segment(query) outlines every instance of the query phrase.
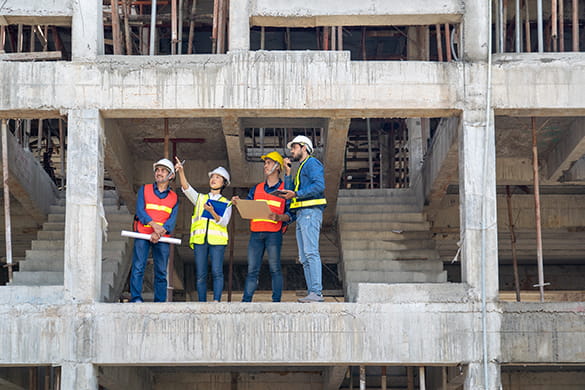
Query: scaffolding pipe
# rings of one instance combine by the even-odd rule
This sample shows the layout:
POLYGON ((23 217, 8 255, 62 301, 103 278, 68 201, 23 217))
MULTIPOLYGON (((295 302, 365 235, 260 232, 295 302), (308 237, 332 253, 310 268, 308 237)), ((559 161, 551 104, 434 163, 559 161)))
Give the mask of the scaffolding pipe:
POLYGON ((226 0, 219 0, 218 20, 217 39, 217 54, 222 54, 226 51, 224 49, 225 43, 225 34, 226 30, 225 26, 226 20, 225 16, 226 4, 226 0))
POLYGON ((498 52, 502 53, 505 51, 504 38, 504 33, 505 29, 504 24, 505 24, 504 15, 504 7, 503 0, 498 0, 498 14, 497 19, 499 20, 498 29, 498 52))
POLYGON ((9 283, 12 282, 12 269, 13 265, 12 250, 11 227, 10 199, 9 186, 8 150, 7 120, 2 118, 2 127, 1 132, 2 140, 2 155, 3 177, 4 211, 6 251, 6 260, 8 271, 8 279, 9 283))
POLYGON ((543 30, 543 15, 542 0, 537 0, 537 22, 538 44, 538 52, 541 53, 544 51, 543 30))
POLYGON ((263 26, 261 26, 260 37, 260 50, 265 50, 265 27, 263 26))
POLYGON ((171 55, 175 55, 177 53, 176 49, 177 35, 177 0, 171 0, 171 55))
POLYGON ((449 62, 453 61, 452 60, 452 56, 451 52, 452 48, 451 39, 450 26, 448 23, 444 25, 445 29, 445 44, 446 60, 449 62))
POLYGON ((5 51, 6 32, 6 26, 2 25, 0 27, 0 53, 4 53, 5 51))
POLYGON ((559 26, 559 49, 560 53, 565 51, 564 42, 564 0, 559 0, 558 3, 559 26))
POLYGON ((381 366, 381 390, 387 390, 387 369, 384 365, 382 368, 381 366))
POLYGON ((183 0, 179 0, 178 7, 178 28, 177 49, 177 54, 182 54, 182 50, 183 28, 183 0))
POLYGON ((59 135, 60 155, 60 159, 61 181, 61 186, 64 190, 65 186, 65 181, 66 179, 64 163, 65 165, 65 140, 64 135, 63 122, 61 118, 58 119, 59 131, 59 135))
POLYGON ((126 46, 126 54, 128 55, 132 55, 132 47, 131 32, 129 24, 129 15, 130 13, 128 0, 123 0, 122 6, 124 21, 125 40, 126 46))
POLYGON ((544 287, 543 262, 542 243, 541 220, 540 205, 539 182, 538 153, 536 127, 536 119, 532 116, 532 146, 533 168, 534 192, 535 216, 537 247, 538 284, 538 285, 540 293, 540 301, 544 303, 544 287))
POLYGON ((530 16, 528 0, 525 0, 524 3, 526 16, 525 14, 525 26, 526 46, 526 52, 531 52, 531 41, 530 20, 530 16))
POLYGON ((122 46, 120 40, 120 32, 121 34, 118 9, 119 7, 118 0, 111 0, 111 10, 113 45, 114 55, 118 55, 122 54, 122 46))
POLYGON ((155 40, 156 20, 157 4, 157 0, 152 0, 151 11, 150 33, 149 55, 154 57, 155 51, 155 40))
POLYGON ((443 62, 443 53, 442 42, 441 31, 441 27, 440 23, 435 25, 436 31, 436 43, 437 47, 438 59, 439 62, 443 62))
POLYGON ((371 131, 370 118, 367 118, 366 121, 367 129, 368 151, 368 158, 369 174, 370 188, 372 189, 374 188, 373 177, 373 161, 372 154, 371 135, 371 131))
POLYGON ((338 44, 338 50, 343 50, 343 26, 338 26, 338 32, 337 30, 338 36, 337 40, 338 44))
POLYGON ((507 206, 508 220, 510 232, 511 245, 512 253, 513 269, 514 277, 514 283, 516 295, 516 301, 520 302, 521 300, 518 269, 518 264, 516 250, 516 241, 515 226, 513 221, 512 208, 512 197, 509 185, 506 185, 507 201, 507 206))
POLYGON ((579 30, 578 7, 578 0, 573 0, 572 5, 573 3, 572 10, 572 49, 574 52, 578 52, 580 50, 579 45, 579 30))
POLYGON ((520 0, 515 0, 515 49, 516 53, 520 53, 521 51, 521 28, 522 30, 521 21, 520 0))
POLYGON ((364 365, 362 365, 359 367, 360 377, 360 390, 366 390, 366 369, 364 365))
POLYGON ((188 45, 187 54, 193 54, 193 43, 195 31, 195 19, 197 3, 197 0, 192 0, 192 4, 190 16, 189 29, 188 45))
POLYGON ((423 366, 419 367, 419 389, 422 390, 426 390, 426 385, 425 368, 426 367, 423 366))
POLYGON ((551 35, 553 51, 555 52, 558 51, 558 13, 557 15, 558 7, 557 0, 551 0, 551 35))

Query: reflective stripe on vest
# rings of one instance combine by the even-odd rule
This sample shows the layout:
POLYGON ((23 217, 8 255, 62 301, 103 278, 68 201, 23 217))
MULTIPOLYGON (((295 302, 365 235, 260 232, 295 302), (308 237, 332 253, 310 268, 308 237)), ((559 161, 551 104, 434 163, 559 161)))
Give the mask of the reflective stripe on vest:
MULTIPOLYGON (((227 227, 224 227, 216 223, 214 219, 209 219, 202 216, 202 215, 205 210, 203 206, 209 199, 209 194, 204 195, 200 194, 197 198, 197 200, 192 217, 192 222, 190 232, 190 247, 193 248, 195 244, 203 244, 207 241, 208 244, 215 245, 227 245, 228 241, 228 232, 227 227)), ((222 202, 229 203, 227 199, 222 196, 217 200, 222 202)))
MULTIPOLYGON (((286 204, 286 200, 266 193, 264 186, 264 181, 256 186, 254 196, 254 200, 267 202, 271 211, 276 214, 284 214, 286 204)), ((282 221, 277 221, 266 219, 254 219, 250 221, 250 230, 253 232, 277 232, 281 230, 283 225, 282 221)), ((278 187, 278 191, 284 189, 284 184, 282 181, 278 187)))
MULTIPOLYGON (((144 186, 143 190, 145 206, 145 210, 148 210, 147 214, 151 217, 154 222, 162 226, 170 218, 173 208, 177 203, 177 196, 175 192, 169 189, 169 192, 165 198, 159 198, 154 192, 154 184, 148 184, 144 186)), ((144 225, 139 221, 136 221, 135 230, 141 233, 150 234, 155 230, 148 224, 144 225)), ((164 235, 168 237, 170 235, 164 235)))
MULTIPOLYGON (((310 199, 306 200, 298 201, 296 197, 291 200, 290 208, 292 209, 305 207, 309 207, 321 205, 326 205, 327 203, 326 198, 314 199, 310 199)), ((302 162, 295 176, 294 183, 295 186, 294 191, 295 193, 299 190, 300 186, 300 177, 301 171, 304 165, 308 160, 313 157, 309 156, 302 162)))

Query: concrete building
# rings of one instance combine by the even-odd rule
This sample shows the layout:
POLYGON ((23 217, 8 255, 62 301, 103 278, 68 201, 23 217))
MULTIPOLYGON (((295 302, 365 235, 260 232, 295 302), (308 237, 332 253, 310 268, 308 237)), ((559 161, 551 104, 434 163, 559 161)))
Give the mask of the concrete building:
MULTIPOLYGON (((0 112, 8 152, 4 185, 10 193, 11 244, 0 243, 6 262, 17 262, 10 277, 4 268, 0 290, 0 388, 5 389, 313 389, 550 389, 585 389, 585 255, 585 74, 583 1, 493 1, 455 0, 333 0, 305 1, 253 0, 158 1, 157 28, 150 30, 150 1, 0 0, 0 112), (130 263, 131 243, 119 234, 130 227, 137 188, 151 179, 151 164, 166 152, 184 159, 191 184, 204 190, 208 171, 218 165, 228 166, 236 195, 262 180, 260 152, 281 148, 296 133, 311 136, 325 167, 328 204, 321 241, 328 298, 323 304, 267 303, 260 293, 255 303, 224 302, 217 304, 194 302, 192 253, 185 245, 175 248, 171 278, 173 303, 122 304, 130 263), (512 302, 515 283, 520 287, 523 302, 512 302), (535 222, 535 193, 539 195, 540 227, 535 222), (533 176, 533 153, 538 152, 536 182, 533 176), (544 284, 546 302, 539 302, 538 289, 544 284)), ((288 233, 282 255, 289 297, 304 288, 293 235, 288 233)), ((236 217, 233 225, 234 301, 239 300, 238 272, 245 268, 246 222, 236 217)), ((176 235, 187 241, 191 207, 183 196, 176 235)))

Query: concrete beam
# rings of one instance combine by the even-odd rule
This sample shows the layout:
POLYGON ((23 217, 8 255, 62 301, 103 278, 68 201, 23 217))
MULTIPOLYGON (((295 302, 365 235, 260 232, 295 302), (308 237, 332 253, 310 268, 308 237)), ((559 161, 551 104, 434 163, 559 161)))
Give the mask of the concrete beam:
POLYGON ((336 366, 332 367, 328 367, 325 372, 324 379, 324 383, 323 390, 338 390, 341 385, 344 379, 347 372, 348 366, 336 366))
POLYGON ((565 131, 562 137, 559 141, 548 153, 545 157, 547 162, 547 179, 556 183, 563 176, 564 172, 568 171, 575 162, 585 155, 585 119, 580 118, 575 120, 567 131, 565 131))
POLYGON ((463 12, 463 2, 456 0, 416 0, 408 2, 396 0, 368 0, 357 2, 350 0, 337 0, 301 1, 293 3, 286 0, 251 0, 250 5, 250 12, 251 24, 261 26, 290 27, 341 26, 396 25, 428 25, 440 23, 460 23, 463 12))
POLYGON ((12 25, 16 24, 39 25, 48 25, 67 26, 71 25, 73 11, 72 10, 72 0, 32 0, 28 1, 12 0, 4 0, 0 8, 0 25, 12 25))
POLYGON ((460 120, 456 117, 443 118, 439 124, 435 136, 424 160, 423 171, 423 179, 425 191, 425 202, 433 207, 437 205, 446 193, 448 185, 458 181, 458 135, 460 128, 460 120))
POLYGON ((62 62, 38 63, 0 62, 0 117, 11 118, 15 113, 32 115, 37 111, 55 111, 79 108, 81 103, 87 107, 98 107, 105 118, 225 116, 228 109, 230 116, 245 117, 261 116, 274 117, 334 117, 344 110, 344 117, 378 116, 383 117, 437 117, 454 115, 459 111, 462 87, 460 63, 404 62, 350 62, 349 52, 242 52, 213 56, 182 56, 166 57, 114 56, 102 57, 92 64, 62 62))
POLYGON ((561 182, 566 183, 581 183, 585 181, 585 158, 581 158, 574 163, 568 171, 564 173, 560 180, 561 182))
POLYGON ((340 180, 342 175, 346 144, 347 137, 351 120, 346 118, 340 119, 334 118, 329 120, 327 130, 325 150, 323 161, 324 166, 325 184, 325 194, 328 204, 325 210, 323 222, 326 226, 332 224, 336 214, 336 206, 340 180))
POLYGON ((88 0, 84 1, 73 1, 72 8, 72 29, 71 34, 72 40, 71 44, 72 60, 77 61, 95 60, 100 55, 104 55, 104 39, 103 16, 103 2, 96 0, 88 0))
POLYGON ((31 152, 24 149, 18 143, 15 137, 9 133, 8 136, 8 147, 9 185, 11 194, 23 207, 23 209, 27 211, 37 224, 43 223, 46 219, 51 205, 56 201, 57 190, 55 185, 36 159, 31 152))
POLYGON ((240 121, 237 117, 230 116, 222 118, 222 126, 225 138, 226 145, 229 163, 229 170, 233 186, 242 186, 247 184, 248 172, 247 166, 248 166, 244 152, 244 136, 242 127, 240 121))
POLYGON ((544 363, 548 365, 574 363, 583 361, 585 354, 585 323, 583 319, 583 303, 538 303, 524 304, 511 302, 500 304, 503 311, 502 331, 501 335, 503 348, 500 363, 522 362, 528 364, 539 364, 544 363))
POLYGON ((494 54, 494 64, 492 76, 492 97, 493 105, 496 115, 525 116, 585 116, 585 110, 582 97, 585 88, 585 61, 580 53, 561 53, 557 55, 530 53, 522 53, 522 55, 504 55, 494 54))
POLYGON ((123 199, 128 209, 131 213, 135 213, 136 194, 133 187, 134 179, 134 157, 128 148, 126 140, 122 134, 116 120, 104 120, 105 132, 105 136, 104 165, 115 184, 118 195, 123 199))

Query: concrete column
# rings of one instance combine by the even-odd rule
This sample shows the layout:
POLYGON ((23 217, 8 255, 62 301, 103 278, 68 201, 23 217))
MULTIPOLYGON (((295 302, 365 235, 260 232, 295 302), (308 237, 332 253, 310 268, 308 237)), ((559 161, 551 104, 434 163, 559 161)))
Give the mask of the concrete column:
POLYGON ((427 26, 413 26, 408 28, 407 33, 408 37, 407 44, 407 56, 408 60, 415 61, 429 61, 430 46, 429 27, 427 26))
POLYGON ((250 34, 249 11, 249 0, 230 0, 229 19, 229 26, 228 49, 230 51, 250 51, 250 34))
POLYGON ((81 61, 94 59, 99 55, 104 55, 103 11, 103 4, 101 0, 72 0, 73 9, 72 24, 72 57, 73 61, 81 61))
POLYGON ((100 295, 101 285, 102 224, 105 220, 103 212, 104 132, 103 121, 97 109, 87 110, 70 110, 68 120, 67 190, 66 195, 65 258, 64 282, 66 299, 77 303, 98 300, 100 295))
POLYGON ((490 127, 486 130, 485 125, 485 110, 467 110, 463 114, 463 123, 459 137, 459 157, 460 207, 461 238, 463 242, 462 251, 462 280, 470 285, 480 297, 481 282, 482 256, 485 260, 485 277, 486 297, 487 301, 498 300, 498 263, 497 240, 497 216, 495 158, 495 142, 493 122, 493 111, 491 111, 490 127), (482 221, 482 205, 484 209, 485 221, 482 221), (485 227, 485 234, 481 233, 485 227), (488 163, 483 164, 486 158, 488 163))
POLYGON ((95 366, 90 363, 84 363, 68 362, 61 365, 61 389, 92 390, 98 390, 98 374, 96 366, 95 366))
POLYGON ((468 365, 467 370, 467 375, 464 384, 464 390, 501 390, 501 374, 499 364, 488 363, 488 370, 489 381, 487 389, 484 384, 485 372, 483 364, 474 362, 468 365))
POLYGON ((465 12, 463 16, 463 46, 464 60, 469 61, 486 61, 488 52, 488 43, 489 31, 491 23, 488 19, 488 8, 492 3, 487 1, 465 0, 465 12))
POLYGON ((408 132, 409 162, 409 171, 412 183, 414 177, 420 174, 425 151, 425 145, 426 141, 422 135, 422 118, 408 118, 406 121, 408 132))

